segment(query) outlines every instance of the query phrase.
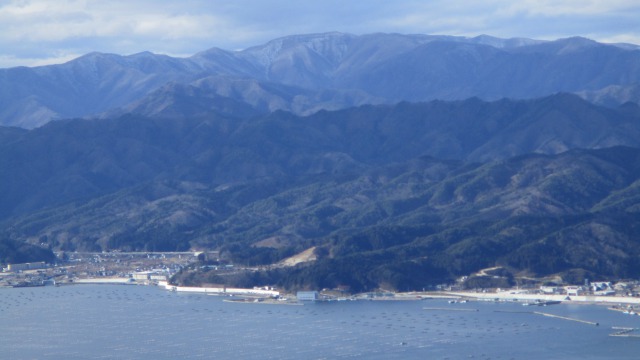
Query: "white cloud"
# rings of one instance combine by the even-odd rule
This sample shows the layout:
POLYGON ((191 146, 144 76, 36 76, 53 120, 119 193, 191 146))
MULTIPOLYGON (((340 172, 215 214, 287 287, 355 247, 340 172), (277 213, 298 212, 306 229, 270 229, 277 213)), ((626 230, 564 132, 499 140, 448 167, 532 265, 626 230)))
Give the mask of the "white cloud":
POLYGON ((162 6, 163 2, 144 1, 140 2, 55 0, 57 1, 44 1, 16 2, 0 8, 0 22, 7 31, 0 32, 0 36, 6 40, 59 41, 74 37, 86 38, 114 36, 151 36, 170 39, 201 37, 216 27, 224 28, 229 25, 210 14, 184 14, 171 12, 171 7, 162 6))
POLYGON ((521 0, 453 1, 435 0, 430 2, 418 1, 404 1, 406 6, 403 13, 398 14, 388 13, 379 24, 400 32, 413 32, 471 36, 486 34, 502 37, 525 37, 550 40, 570 36, 583 36, 602 41, 618 34, 626 34, 625 39, 634 39, 640 36, 640 27, 636 26, 640 14, 640 3, 635 0, 613 0, 609 1, 589 0, 521 0))
POLYGON ((640 34, 618 34, 613 36, 600 38, 599 41, 606 43, 626 43, 640 45, 640 34))
POLYGON ((65 63, 74 59, 84 54, 68 54, 64 55, 55 56, 48 58, 30 58, 20 57, 20 58, 8 55, 0 55, 0 68, 6 68, 20 66, 25 66, 32 67, 48 65, 55 64, 60 64, 65 63))
POLYGON ((503 16, 512 16, 520 13, 532 16, 556 17, 578 15, 576 16, 593 15, 605 15, 633 9, 639 10, 639 3, 635 0, 609 0, 605 1, 599 0, 520 0, 518 1, 501 1, 502 5, 497 13, 503 16))

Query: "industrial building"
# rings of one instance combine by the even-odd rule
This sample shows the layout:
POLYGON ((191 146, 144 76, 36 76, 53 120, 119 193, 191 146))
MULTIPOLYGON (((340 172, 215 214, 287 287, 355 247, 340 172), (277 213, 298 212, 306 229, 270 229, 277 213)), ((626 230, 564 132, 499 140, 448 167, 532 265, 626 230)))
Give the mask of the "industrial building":
POLYGON ((47 267, 47 264, 44 262, 34 262, 32 263, 31 263, 8 264, 7 270, 10 271, 14 272, 19 271, 30 270, 43 269, 47 267))
POLYGON ((314 301, 318 300, 318 292, 316 291, 298 291, 296 295, 297 299, 300 301, 314 301))

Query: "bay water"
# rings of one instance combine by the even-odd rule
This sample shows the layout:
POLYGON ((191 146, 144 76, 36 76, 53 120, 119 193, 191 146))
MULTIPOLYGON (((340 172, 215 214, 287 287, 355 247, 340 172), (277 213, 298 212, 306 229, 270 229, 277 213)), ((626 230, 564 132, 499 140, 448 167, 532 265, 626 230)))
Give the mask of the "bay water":
POLYGON ((342 301, 322 303, 306 303, 302 306, 237 303, 224 302, 225 297, 169 292, 152 286, 77 285, 72 286, 0 289, 0 359, 341 359, 345 358, 364 359, 640 359, 640 338, 608 336, 617 331, 614 327, 640 328, 640 317, 609 310, 602 305, 554 305, 532 309, 517 303, 471 302, 451 305, 445 300, 399 301, 342 301), (538 315, 530 312, 537 311, 599 324, 598 325, 538 315))

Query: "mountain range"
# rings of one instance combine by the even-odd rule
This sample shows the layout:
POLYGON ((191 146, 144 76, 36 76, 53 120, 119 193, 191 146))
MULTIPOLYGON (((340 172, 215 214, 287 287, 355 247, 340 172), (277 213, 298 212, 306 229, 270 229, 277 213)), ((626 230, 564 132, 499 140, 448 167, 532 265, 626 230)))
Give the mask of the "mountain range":
POLYGON ((253 265, 275 263, 295 253, 314 248, 320 259, 310 265, 262 274, 268 280, 288 286, 331 287, 346 284, 359 291, 383 285, 399 289, 420 287, 499 264, 518 272, 540 276, 580 270, 587 276, 622 277, 640 275, 635 260, 640 254, 640 247, 635 243, 638 181, 640 177, 640 107, 632 102, 614 109, 593 104, 573 94, 558 94, 536 99, 484 101, 477 99, 363 106, 302 116, 282 111, 247 117, 211 112, 170 117, 129 114, 115 118, 58 120, 32 130, 0 127, 0 198, 0 220, 6 240, 63 251, 106 251, 117 250, 160 251, 217 248, 228 261, 253 265))
POLYGON ((53 251, 140 251, 219 250, 222 261, 249 266, 270 265, 269 269, 222 278, 212 271, 183 272, 173 281, 193 285, 205 282, 245 286, 275 284, 291 289, 347 286, 356 291, 378 288, 406 290, 423 288, 496 266, 503 269, 494 276, 469 278, 468 287, 507 286, 532 277, 562 277, 566 282, 640 277, 639 213, 640 165, 640 48, 625 44, 602 44, 579 37, 553 41, 394 34, 353 35, 329 33, 286 37, 242 51, 208 50, 185 59, 144 53, 127 56, 93 53, 64 64, 32 68, 0 68, 0 261, 53 261, 53 251), (298 253, 312 254, 312 261, 285 267, 286 259, 298 253))
POLYGON ((195 115, 212 111, 238 115, 237 109, 243 108, 246 116, 283 110, 306 116, 322 109, 333 110, 366 104, 393 104, 400 101, 461 100, 476 96, 484 100, 537 98, 560 92, 576 93, 586 99, 613 107, 629 101, 639 102, 640 48, 626 44, 604 44, 578 37, 549 41, 525 39, 501 39, 485 36, 471 38, 447 36, 386 34, 352 35, 338 32, 284 37, 240 51, 229 51, 213 48, 186 58, 175 58, 146 52, 128 56, 91 53, 64 64, 29 68, 23 67, 0 69, 0 125, 28 128, 38 127, 52 120, 82 117, 114 117, 128 113, 153 116, 195 115))

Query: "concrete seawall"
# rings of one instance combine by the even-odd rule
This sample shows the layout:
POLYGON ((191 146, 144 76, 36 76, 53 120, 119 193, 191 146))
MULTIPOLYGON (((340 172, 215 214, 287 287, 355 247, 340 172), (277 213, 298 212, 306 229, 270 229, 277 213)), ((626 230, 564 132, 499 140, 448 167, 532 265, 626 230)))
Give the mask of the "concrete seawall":
POLYGON ((468 292, 449 292, 453 296, 489 300, 495 299, 504 300, 533 301, 537 300, 550 301, 556 301, 582 303, 622 304, 640 304, 640 298, 632 297, 604 296, 579 296, 557 295, 535 294, 524 294, 505 292, 490 293, 468 292))
POLYGON ((86 279, 75 279, 69 284, 115 284, 132 285, 141 284, 129 278, 88 278, 86 279))
POLYGON ((191 287, 173 286, 164 281, 159 281, 158 286, 167 290, 179 292, 200 293, 222 295, 245 295, 262 296, 271 297, 278 296, 280 293, 274 290, 249 289, 243 288, 232 288, 210 287, 191 287))

